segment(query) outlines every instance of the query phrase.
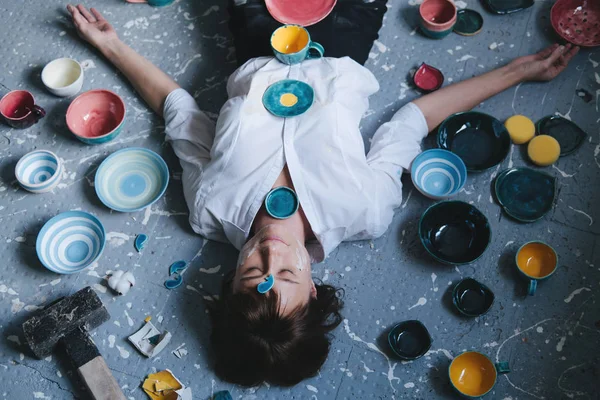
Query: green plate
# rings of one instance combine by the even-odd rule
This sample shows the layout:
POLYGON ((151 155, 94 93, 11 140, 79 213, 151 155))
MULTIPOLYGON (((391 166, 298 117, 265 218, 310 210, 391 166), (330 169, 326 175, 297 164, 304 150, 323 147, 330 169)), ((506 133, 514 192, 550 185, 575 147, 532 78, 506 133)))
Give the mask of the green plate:
POLYGON ((471 36, 475 35, 481 31, 483 24, 483 18, 480 13, 474 10, 468 9, 462 9, 457 12, 457 21, 453 29, 455 33, 465 36, 471 36))

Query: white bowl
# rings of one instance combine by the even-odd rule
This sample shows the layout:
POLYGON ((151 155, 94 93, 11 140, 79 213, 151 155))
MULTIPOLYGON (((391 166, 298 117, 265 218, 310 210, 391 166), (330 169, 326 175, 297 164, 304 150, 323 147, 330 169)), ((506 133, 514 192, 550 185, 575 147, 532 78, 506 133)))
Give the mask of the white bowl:
POLYGON ((55 95, 61 97, 68 97, 73 96, 81 90, 83 83, 83 69, 77 61, 67 58, 60 58, 52 61, 46 65, 42 71, 41 78, 46 88, 55 95))

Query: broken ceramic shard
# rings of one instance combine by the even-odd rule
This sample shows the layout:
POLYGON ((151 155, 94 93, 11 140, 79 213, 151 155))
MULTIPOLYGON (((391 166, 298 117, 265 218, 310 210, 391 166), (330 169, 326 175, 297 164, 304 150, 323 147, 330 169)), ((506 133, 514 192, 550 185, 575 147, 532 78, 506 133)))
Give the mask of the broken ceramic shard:
POLYGON ((436 68, 429 65, 423 62, 416 72, 413 78, 415 86, 424 92, 430 92, 434 91, 438 89, 442 86, 444 79, 442 72, 436 68))
POLYGON ((133 287, 135 284, 135 279, 133 275, 129 272, 125 272, 120 270, 113 273, 108 280, 108 286, 120 295, 126 295, 132 286, 133 287))
POLYGON ((172 264, 171 265, 169 269, 169 275, 178 274, 179 274, 184 271, 187 267, 187 263, 185 261, 179 260, 181 261, 177 261, 172 264))
POLYGON ((151 374, 146 378, 142 386, 142 388, 151 400, 192 400, 192 393, 191 388, 184 386, 173 374, 170 370, 166 369, 166 370, 151 374))
POLYGON ((127 338, 141 353, 147 357, 152 357, 157 355, 164 349, 171 339, 171 334, 167 331, 162 333, 150 322, 146 322, 142 328, 132 335, 127 338))
POLYGON ((183 283, 183 279, 181 275, 177 274, 171 279, 168 279, 164 284, 167 289, 174 289, 178 287, 183 283))
POLYGON ((140 234, 136 237, 134 245, 137 252, 139 253, 145 246, 148 240, 148 236, 144 234, 140 234))

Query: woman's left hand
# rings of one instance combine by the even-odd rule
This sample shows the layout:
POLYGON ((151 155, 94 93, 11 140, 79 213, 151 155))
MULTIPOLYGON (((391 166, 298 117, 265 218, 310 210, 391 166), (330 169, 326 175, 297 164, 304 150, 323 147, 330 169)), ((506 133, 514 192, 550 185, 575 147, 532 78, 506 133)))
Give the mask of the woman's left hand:
POLYGON ((517 58, 508 65, 522 75, 524 81, 549 81, 558 76, 561 72, 565 70, 570 61, 579 51, 579 47, 568 44, 564 46, 555 44, 535 54, 517 58))

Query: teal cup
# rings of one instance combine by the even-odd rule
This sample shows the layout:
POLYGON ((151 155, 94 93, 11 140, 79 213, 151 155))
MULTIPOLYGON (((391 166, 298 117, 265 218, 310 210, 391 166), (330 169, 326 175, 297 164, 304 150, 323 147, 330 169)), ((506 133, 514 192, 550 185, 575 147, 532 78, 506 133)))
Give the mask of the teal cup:
POLYGON ((288 65, 296 64, 308 59, 321 58, 324 54, 324 48, 318 43, 311 41, 309 32, 304 27, 297 25, 284 25, 274 31, 271 37, 271 44, 275 57, 281 62, 288 65))

